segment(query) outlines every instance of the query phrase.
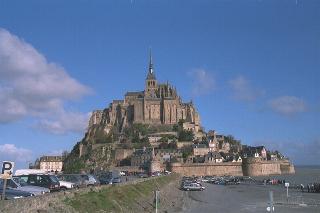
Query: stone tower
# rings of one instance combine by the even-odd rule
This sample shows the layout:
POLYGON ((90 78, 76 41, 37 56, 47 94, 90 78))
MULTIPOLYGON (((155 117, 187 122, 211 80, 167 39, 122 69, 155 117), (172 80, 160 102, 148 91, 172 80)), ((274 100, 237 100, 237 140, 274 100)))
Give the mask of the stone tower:
POLYGON ((149 66, 146 80, 145 85, 145 94, 146 98, 156 98, 157 96, 156 91, 157 93, 157 82, 156 77, 154 71, 152 59, 152 54, 150 50, 149 62, 149 66))

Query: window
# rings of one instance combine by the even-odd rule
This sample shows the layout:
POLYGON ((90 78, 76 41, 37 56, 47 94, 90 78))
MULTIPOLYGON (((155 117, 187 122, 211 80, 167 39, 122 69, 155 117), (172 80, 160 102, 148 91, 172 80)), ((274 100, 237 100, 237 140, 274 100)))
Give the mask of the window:
POLYGON ((48 181, 47 180, 45 176, 37 176, 37 180, 38 184, 42 185, 46 185, 48 181))
MULTIPOLYGON (((31 175, 30 174, 28 183, 32 185, 36 184, 37 180, 36 181, 36 176, 35 175, 31 175)), ((26 176, 26 178, 27 178, 27 177, 26 176)))

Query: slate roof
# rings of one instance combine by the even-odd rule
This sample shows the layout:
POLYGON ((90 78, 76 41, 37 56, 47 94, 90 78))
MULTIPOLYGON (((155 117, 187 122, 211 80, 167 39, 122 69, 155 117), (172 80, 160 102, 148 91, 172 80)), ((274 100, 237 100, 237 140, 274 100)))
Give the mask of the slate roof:
POLYGON ((128 92, 124 95, 127 96, 143 96, 144 95, 144 91, 139 91, 137 92, 128 92))
POLYGON ((211 159, 211 157, 215 159, 219 159, 222 158, 222 157, 219 152, 209 152, 207 155, 207 157, 210 157, 211 159))

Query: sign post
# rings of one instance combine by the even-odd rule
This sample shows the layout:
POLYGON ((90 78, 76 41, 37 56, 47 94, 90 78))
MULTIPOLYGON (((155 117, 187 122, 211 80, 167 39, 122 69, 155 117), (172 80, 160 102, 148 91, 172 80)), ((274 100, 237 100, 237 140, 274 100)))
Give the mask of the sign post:
POLYGON ((7 161, 3 161, 2 168, 0 176, 1 179, 3 179, 3 190, 1 198, 3 201, 5 198, 5 194, 7 182, 7 179, 11 179, 12 177, 13 172, 14 162, 7 161))
POLYGON ((288 189, 290 184, 288 183, 290 182, 286 182, 285 185, 287 192, 287 204, 288 202, 289 194, 288 193, 288 189))
POLYGON ((274 206, 273 195, 273 191, 269 191, 269 197, 270 201, 269 202, 269 206, 267 207, 267 211, 270 212, 274 212, 274 206))
POLYGON ((156 190, 155 193, 155 212, 158 213, 158 208, 159 194, 160 191, 156 190))
POLYGON ((3 189, 2 193, 1 200, 5 200, 5 192, 7 183, 7 179, 4 179, 3 182, 3 189))

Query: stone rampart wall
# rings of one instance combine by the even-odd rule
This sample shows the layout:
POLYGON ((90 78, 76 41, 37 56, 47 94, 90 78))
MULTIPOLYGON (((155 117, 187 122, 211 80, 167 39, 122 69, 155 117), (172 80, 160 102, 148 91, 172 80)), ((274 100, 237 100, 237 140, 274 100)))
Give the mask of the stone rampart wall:
POLYGON ((233 163, 229 162, 221 163, 189 163, 191 164, 184 163, 171 163, 171 171, 178 173, 185 176, 191 176, 195 175, 196 176, 214 175, 221 176, 226 175, 243 176, 241 175, 248 176, 266 176, 271 175, 290 174, 294 174, 294 166, 290 162, 285 160, 273 161, 265 161, 258 158, 245 158, 242 163, 233 163))
POLYGON ((294 168, 292 164, 288 161, 287 160, 271 161, 266 161, 262 160, 259 158, 245 158, 242 165, 243 173, 246 176, 262 176, 275 175, 286 174, 290 174, 294 173, 294 168))
POLYGON ((293 165, 293 163, 292 165, 289 161, 285 161, 280 164, 281 173, 284 174, 293 174, 295 173, 295 169, 293 165))
POLYGON ((185 176, 191 176, 195 175, 196 176, 217 175, 217 176, 221 175, 226 175, 243 176, 241 163, 197 163, 187 164, 177 163, 173 163, 172 162, 171 167, 172 172, 175 172, 185 176))

